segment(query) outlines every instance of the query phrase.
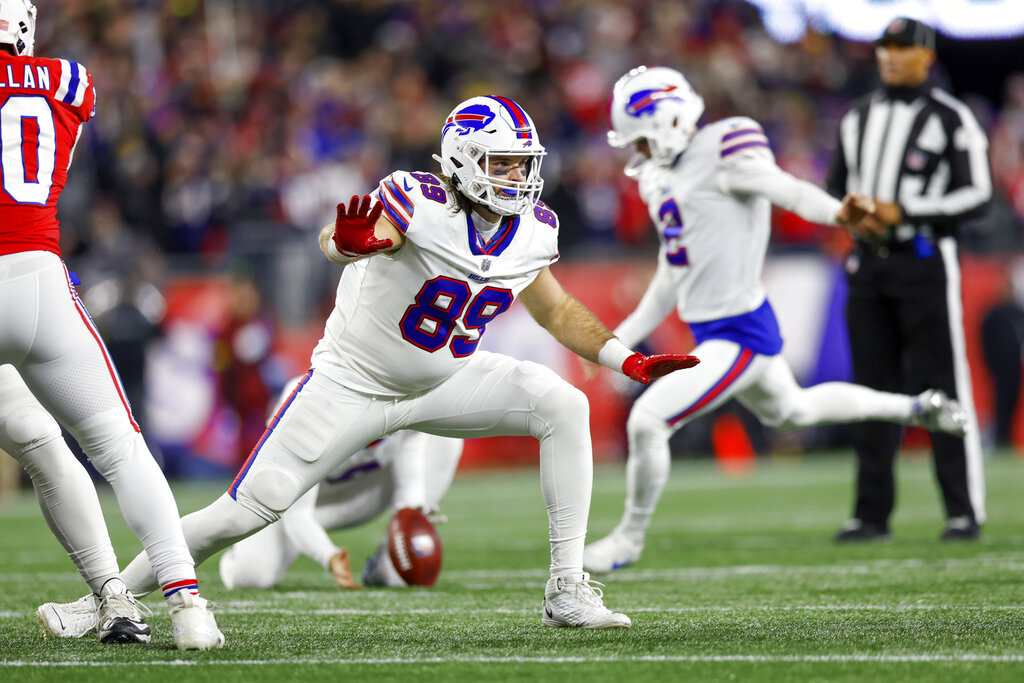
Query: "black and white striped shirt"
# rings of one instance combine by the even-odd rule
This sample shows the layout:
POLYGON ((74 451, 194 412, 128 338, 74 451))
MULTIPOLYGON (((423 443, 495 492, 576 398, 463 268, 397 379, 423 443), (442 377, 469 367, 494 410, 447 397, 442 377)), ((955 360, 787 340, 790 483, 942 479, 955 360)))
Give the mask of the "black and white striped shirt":
POLYGON ((987 155, 987 138, 967 105, 939 88, 925 84, 916 88, 884 88, 876 91, 855 104, 840 120, 837 145, 826 182, 826 190, 838 198, 849 192, 857 192, 884 202, 897 202, 902 209, 903 223, 895 227, 888 238, 900 242, 912 239, 917 232, 932 237, 955 235, 957 226, 965 220, 983 214, 993 194, 987 155))

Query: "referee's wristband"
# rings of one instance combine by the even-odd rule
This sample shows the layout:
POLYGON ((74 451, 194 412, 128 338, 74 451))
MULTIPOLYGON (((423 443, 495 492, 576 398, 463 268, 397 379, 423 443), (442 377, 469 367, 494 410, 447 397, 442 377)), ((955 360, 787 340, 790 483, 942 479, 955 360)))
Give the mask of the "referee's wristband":
POLYGON ((633 356, 635 352, 624 345, 618 338, 612 337, 603 346, 599 352, 598 357, 598 362, 602 365, 618 372, 623 372, 623 365, 627 358, 633 356))

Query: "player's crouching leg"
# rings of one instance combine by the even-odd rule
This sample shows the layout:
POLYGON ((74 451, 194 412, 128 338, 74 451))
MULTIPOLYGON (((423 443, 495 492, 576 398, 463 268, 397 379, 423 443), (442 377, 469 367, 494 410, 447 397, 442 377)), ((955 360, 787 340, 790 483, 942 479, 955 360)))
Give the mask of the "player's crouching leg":
POLYGON ((551 547, 551 577, 546 585, 542 611, 543 626, 586 628, 629 628, 632 622, 628 616, 611 611, 604 605, 601 584, 591 581, 589 574, 582 571, 582 559, 592 487, 593 458, 589 424, 589 403, 583 392, 559 379, 549 383, 534 405, 531 418, 531 433, 540 440, 542 489, 548 506, 551 547))

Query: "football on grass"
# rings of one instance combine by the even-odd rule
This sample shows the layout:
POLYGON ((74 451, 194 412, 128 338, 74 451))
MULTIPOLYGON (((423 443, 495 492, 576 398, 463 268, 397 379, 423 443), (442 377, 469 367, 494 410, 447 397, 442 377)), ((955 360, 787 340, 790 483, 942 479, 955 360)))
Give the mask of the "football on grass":
POLYGON ((422 512, 413 508, 402 508, 395 513, 388 527, 388 547, 391 561, 401 578, 410 586, 430 586, 434 584, 440 572, 442 557, 441 541, 434 526, 422 512))

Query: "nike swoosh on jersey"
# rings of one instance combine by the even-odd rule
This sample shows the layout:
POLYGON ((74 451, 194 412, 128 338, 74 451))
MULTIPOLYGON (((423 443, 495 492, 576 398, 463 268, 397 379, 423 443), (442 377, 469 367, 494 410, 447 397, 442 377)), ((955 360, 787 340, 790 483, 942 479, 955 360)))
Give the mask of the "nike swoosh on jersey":
POLYGON ((408 186, 408 184, 407 180, 403 179, 403 186, 406 191, 409 192, 412 190, 412 187, 408 186))

